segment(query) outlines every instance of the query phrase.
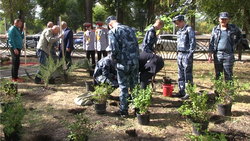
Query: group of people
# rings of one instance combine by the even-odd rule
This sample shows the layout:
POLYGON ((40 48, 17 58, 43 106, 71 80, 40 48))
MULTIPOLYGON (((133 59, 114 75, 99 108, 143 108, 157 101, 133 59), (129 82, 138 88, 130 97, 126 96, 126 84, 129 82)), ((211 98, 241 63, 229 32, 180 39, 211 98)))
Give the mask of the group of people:
MULTIPOLYGON (((128 117, 128 107, 129 89, 132 90, 139 82, 142 89, 146 89, 146 87, 149 83, 149 79, 153 83, 156 73, 158 72, 164 67, 164 61, 160 56, 156 55, 157 51, 155 44, 157 40, 156 30, 158 30, 164 27, 164 22, 159 19, 148 29, 144 38, 140 54, 137 38, 134 31, 130 27, 118 23, 114 16, 109 16, 106 20, 106 22, 108 29, 102 27, 103 23, 101 21, 97 21, 98 28, 94 32, 91 28, 91 23, 83 23, 86 28, 83 40, 83 48, 86 52, 88 60, 92 59, 92 64, 95 64, 95 51, 97 51, 98 59, 93 76, 96 83, 108 83, 117 88, 118 86, 120 89, 120 107, 116 114, 123 117, 128 117), (104 57, 101 59, 101 54, 104 57)), ((220 25, 214 27, 211 36, 209 48, 209 58, 208 62, 212 63, 212 55, 213 53, 216 75, 217 80, 222 72, 224 71, 226 81, 227 80, 231 80, 233 75, 234 55, 235 45, 239 43, 242 37, 241 32, 237 26, 233 24, 229 24, 229 14, 226 12, 221 12, 219 19, 220 25)), ((186 23, 183 15, 178 15, 171 20, 180 29, 177 33, 177 47, 178 81, 179 93, 175 96, 180 97, 184 100, 189 98, 189 96, 185 90, 189 82, 193 86, 193 56, 196 46, 196 41, 194 29, 186 23)), ((64 50, 69 61, 69 68, 71 60, 70 54, 73 49, 73 32, 67 26, 66 22, 62 22, 62 26, 64 30, 63 34, 56 36, 59 31, 59 27, 50 23, 50 25, 43 32, 40 38, 37 48, 37 52, 40 63, 46 65, 46 58, 51 52, 51 47, 58 46, 56 43, 60 38, 63 38, 64 50)), ((22 47, 22 41, 23 35, 18 31, 22 24, 21 20, 15 20, 14 24, 9 31, 9 40, 12 57, 12 77, 13 81, 22 81, 18 76, 18 69, 20 61, 20 51, 22 47)), ((36 83, 42 83, 41 79, 36 77, 36 83)), ((61 55, 62 48, 60 52, 61 55)))

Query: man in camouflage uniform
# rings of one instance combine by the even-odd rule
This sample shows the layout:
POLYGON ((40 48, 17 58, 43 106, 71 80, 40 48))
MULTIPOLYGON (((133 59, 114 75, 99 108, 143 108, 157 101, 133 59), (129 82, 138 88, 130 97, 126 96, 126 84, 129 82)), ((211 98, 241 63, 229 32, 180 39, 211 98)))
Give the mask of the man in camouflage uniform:
POLYGON ((153 53, 153 52, 156 53, 156 50, 154 46, 155 42, 157 41, 156 30, 159 30, 163 28, 164 26, 164 22, 160 19, 158 19, 147 31, 143 41, 142 48, 142 52, 153 53))
POLYGON ((134 31, 129 27, 121 24, 117 22, 114 16, 109 16, 106 20, 109 29, 110 29, 108 33, 109 41, 109 46, 111 49, 111 56, 112 60, 116 62, 117 70, 117 76, 120 89, 120 109, 115 113, 123 117, 128 117, 128 100, 127 100, 129 96, 128 89, 132 90, 138 82, 139 61, 139 48, 137 39, 134 31))
POLYGON ((95 38, 95 50, 97 50, 98 62, 102 57, 101 58, 102 54, 104 58, 105 57, 107 56, 107 52, 106 49, 108 46, 108 29, 102 27, 103 23, 101 21, 97 21, 96 23, 99 27, 96 29, 95 34, 96 35, 95 38))
POLYGON ((179 29, 179 30, 177 33, 177 49, 178 53, 177 57, 178 69, 178 81, 179 93, 175 96, 180 97, 182 97, 182 100, 188 99, 190 95, 186 94, 185 93, 186 86, 190 83, 193 85, 193 76, 192 72, 193 68, 193 54, 195 50, 196 46, 195 32, 194 31, 189 25, 185 23, 183 15, 179 15, 175 17, 172 20, 179 29))
POLYGON ((212 54, 214 54, 214 63, 216 75, 216 79, 219 79, 221 73, 224 71, 225 79, 226 80, 232 80, 234 61, 235 63, 234 53, 235 49, 235 45, 239 43, 242 37, 241 31, 239 29, 236 25, 232 24, 228 24, 229 20, 229 14, 226 12, 221 12, 220 15, 219 19, 220 25, 217 26, 213 28, 210 41, 209 50, 209 63, 213 62, 212 61, 212 54))
POLYGON ((111 85, 111 86, 116 88, 120 85, 118 85, 117 76, 117 71, 115 66, 115 62, 111 60, 111 56, 109 55, 103 58, 99 61, 98 62, 95 68, 93 76, 96 83, 98 84, 103 83, 107 83, 111 85))

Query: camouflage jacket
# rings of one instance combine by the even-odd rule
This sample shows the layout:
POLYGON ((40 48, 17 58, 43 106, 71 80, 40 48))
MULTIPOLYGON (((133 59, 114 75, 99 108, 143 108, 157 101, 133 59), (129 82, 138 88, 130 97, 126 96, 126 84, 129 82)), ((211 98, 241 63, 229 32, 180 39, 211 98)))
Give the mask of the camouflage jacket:
POLYGON ((111 81, 115 79, 115 75, 117 75, 116 67, 115 66, 115 62, 114 62, 110 59, 110 55, 107 56, 103 58, 99 61, 98 62, 95 68, 93 76, 95 80, 97 80, 99 82, 104 83, 108 78, 111 81))
POLYGON ((144 52, 153 53, 155 48, 154 49, 154 44, 157 40, 156 33, 154 26, 151 26, 147 31, 143 41, 142 48, 142 52, 144 52))
POLYGON ((139 48, 137 39, 134 31, 129 27, 118 23, 110 30, 108 34, 109 40, 109 45, 111 50, 111 54, 112 60, 116 62, 117 64, 117 69, 120 69, 125 70, 127 65, 135 65, 139 67, 139 48))
MULTIPOLYGON (((237 26, 233 24, 228 24, 227 28, 228 34, 227 33, 228 37, 228 40, 232 47, 233 47, 232 49, 233 53, 235 49, 235 45, 239 43, 242 38, 242 36, 241 32, 237 26)), ((218 25, 214 27, 212 31, 209 47, 209 52, 216 52, 217 50, 217 49, 219 42, 221 34, 221 27, 222 26, 218 25)))
POLYGON ((177 51, 186 52, 190 53, 188 54, 193 54, 195 50, 196 46, 196 42, 195 33, 193 29, 187 24, 181 29, 179 29, 179 31, 177 33, 177 51))

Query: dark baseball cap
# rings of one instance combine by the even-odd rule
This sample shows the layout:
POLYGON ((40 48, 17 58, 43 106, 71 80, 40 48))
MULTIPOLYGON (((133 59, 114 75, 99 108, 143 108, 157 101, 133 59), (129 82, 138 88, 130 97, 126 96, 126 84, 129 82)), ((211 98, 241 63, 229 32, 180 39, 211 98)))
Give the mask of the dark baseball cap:
POLYGON ((229 16, 228 12, 221 12, 220 15, 220 17, 218 18, 223 19, 228 19, 229 17, 229 16))
POLYGON ((172 22, 174 22, 178 20, 181 20, 179 21, 183 20, 184 22, 184 16, 182 15, 179 15, 175 16, 172 20, 172 22))
POLYGON ((110 21, 115 20, 117 19, 113 16, 109 16, 106 20, 106 22, 107 26, 110 22, 110 21))

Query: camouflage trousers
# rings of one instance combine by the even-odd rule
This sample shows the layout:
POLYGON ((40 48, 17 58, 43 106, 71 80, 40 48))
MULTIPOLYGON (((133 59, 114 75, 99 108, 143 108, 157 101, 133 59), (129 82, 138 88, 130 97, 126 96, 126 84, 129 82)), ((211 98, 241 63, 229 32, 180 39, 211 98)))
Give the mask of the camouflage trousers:
POLYGON ((192 74, 193 66, 193 55, 191 56, 189 56, 189 53, 186 53, 178 52, 177 60, 178 68, 178 82, 179 92, 181 95, 185 95, 185 92, 186 86, 189 82, 190 83, 193 85, 193 72, 192 74))
POLYGON ((220 73, 224 72, 225 80, 232 80, 233 72, 233 68, 235 60, 234 55, 233 53, 227 53, 223 51, 218 51, 218 52, 214 54, 214 63, 215 67, 216 79, 219 79, 220 75, 220 73))
POLYGON ((127 112, 128 110, 128 104, 129 104, 127 99, 129 98, 129 94, 128 89, 130 88, 131 91, 138 83, 138 74, 139 70, 138 65, 128 65, 123 67, 126 69, 119 69, 117 66, 117 75, 120 91, 120 111, 123 112, 127 112))

